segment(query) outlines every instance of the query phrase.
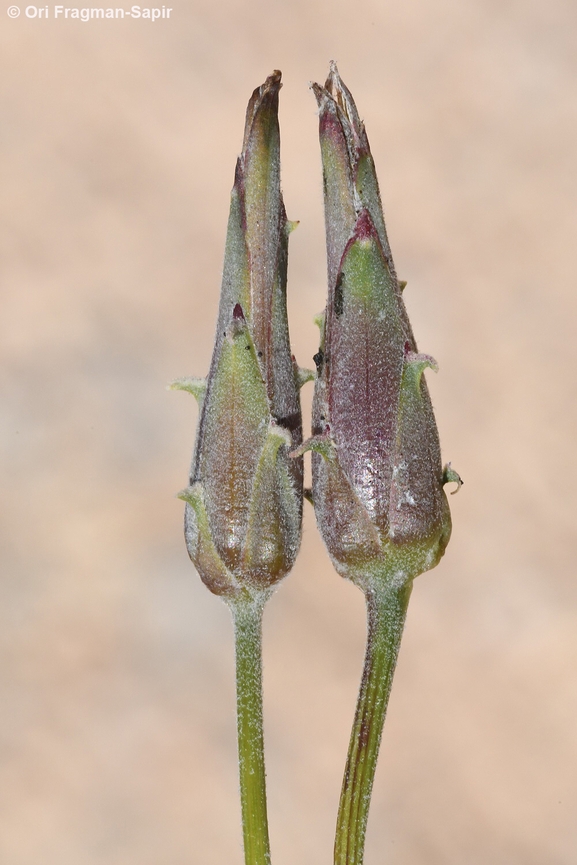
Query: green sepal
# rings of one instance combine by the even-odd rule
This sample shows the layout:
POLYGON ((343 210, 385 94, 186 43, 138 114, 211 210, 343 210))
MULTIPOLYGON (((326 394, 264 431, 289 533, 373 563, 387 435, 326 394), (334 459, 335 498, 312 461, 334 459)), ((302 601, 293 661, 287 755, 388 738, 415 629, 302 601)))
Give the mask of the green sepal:
POLYGON ((211 373, 209 390, 205 401, 200 437, 197 448, 197 462, 192 475, 204 484, 205 502, 214 543, 227 568, 235 573, 240 563, 249 514, 250 497, 254 477, 267 434, 270 412, 266 389, 251 333, 243 316, 241 306, 237 305, 229 322, 211 373))
POLYGON ((315 504, 316 516, 324 538, 330 536, 332 540, 327 546, 336 569, 343 576, 357 583, 357 575, 363 573, 367 565, 381 558, 381 547, 382 543, 378 530, 371 521, 366 509, 362 504, 340 464, 336 445, 327 432, 307 439, 300 448, 289 455, 296 457, 307 451, 321 455, 325 471, 318 473, 319 480, 317 488, 321 505, 315 504))
POLYGON ((391 329, 389 338, 392 344, 402 344, 404 334, 401 328, 396 290, 396 279, 383 252, 382 248, 365 211, 357 223, 357 235, 350 240, 343 254, 341 265, 342 278, 345 284, 345 304, 347 299, 362 305, 365 313, 389 322, 391 329))
POLYGON ((286 574, 292 565, 299 541, 301 515, 298 495, 287 470, 286 461, 278 458, 281 447, 290 448, 292 441, 290 432, 274 423, 270 423, 254 478, 246 537, 243 554, 242 571, 253 588, 264 588, 275 583, 286 574))
POLYGON ((440 467, 435 471, 437 456, 429 446, 435 431, 434 420, 427 410, 426 387, 422 377, 426 367, 437 371, 438 365, 432 356, 408 351, 405 357, 401 384, 397 425, 397 439, 393 463, 393 475, 391 491, 391 522, 390 537, 396 550, 393 555, 406 574, 413 577, 435 566, 443 554, 450 536, 451 524, 447 499, 442 487, 442 476, 440 467))
POLYGON ((225 330, 229 323, 230 313, 236 303, 240 303, 246 317, 250 316, 252 307, 249 261, 243 225, 243 198, 237 182, 231 192, 229 216, 227 230, 217 333, 217 343, 220 338, 221 332, 225 330))
POLYGON ((366 208, 376 229, 381 245, 389 266, 393 265, 390 252, 383 215, 382 207, 373 158, 369 152, 363 152, 359 154, 356 169, 355 185, 362 207, 366 208))
POLYGON ((220 557, 212 539, 207 511, 205 505, 202 484, 196 483, 178 493, 177 497, 186 502, 188 511, 186 525, 186 536, 188 552, 203 582, 215 594, 232 598, 241 595, 242 589, 235 577, 226 567, 220 557))
POLYGON ((242 314, 242 308, 237 305, 232 319, 226 332, 211 382, 210 411, 215 422, 223 431, 229 423, 243 439, 248 435, 255 435, 262 428, 263 420, 270 417, 270 412, 266 388, 251 332, 242 314))

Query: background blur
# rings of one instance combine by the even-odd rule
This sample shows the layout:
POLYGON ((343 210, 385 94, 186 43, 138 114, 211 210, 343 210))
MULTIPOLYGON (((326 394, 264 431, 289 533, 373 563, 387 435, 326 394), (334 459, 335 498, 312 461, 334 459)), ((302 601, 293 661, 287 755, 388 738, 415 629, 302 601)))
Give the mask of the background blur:
MULTIPOLYGON (((569 0, 365 0, 244 0, 175 0, 170 20, 72 21, 17 18, 0 9, 3 281, 0 346, 2 483, 0 860, 5 865, 238 865, 242 860, 236 771, 232 631, 227 608, 203 587, 185 553, 181 503, 173 496, 186 482, 196 420, 194 399, 164 390, 171 378, 208 371, 217 305, 230 191, 247 99, 274 67, 282 70, 281 117, 284 192, 289 218, 302 220, 291 240, 289 281, 292 340, 300 363, 309 366, 318 341, 312 318, 325 304, 324 230, 315 102, 306 84, 323 80, 334 57, 365 119, 379 173, 391 245, 420 348, 438 358, 440 374, 428 374, 445 456, 465 478, 465 488, 451 500, 455 535, 439 568, 416 581, 387 723, 368 832, 367 865, 567 865, 577 862, 577 588, 573 560, 576 543, 575 239, 577 226, 577 6, 569 0)), ((333 573, 307 504, 302 553, 265 615, 265 710, 272 846, 274 865, 329 865, 341 777, 362 662, 365 628, 362 594, 333 573)))

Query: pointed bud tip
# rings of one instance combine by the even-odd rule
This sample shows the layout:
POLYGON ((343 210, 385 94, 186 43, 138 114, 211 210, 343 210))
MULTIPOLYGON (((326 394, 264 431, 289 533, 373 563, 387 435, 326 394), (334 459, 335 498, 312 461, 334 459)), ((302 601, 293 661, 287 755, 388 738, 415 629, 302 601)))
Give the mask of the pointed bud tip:
POLYGON ((281 83, 282 75, 280 70, 273 70, 273 72, 268 76, 263 85, 263 90, 275 88, 279 90, 282 85, 281 83))
POLYGON ((263 84, 258 86, 253 92, 249 105, 255 112, 260 102, 269 95, 276 96, 282 85, 281 81, 282 75, 281 70, 273 70, 273 72, 268 76, 263 84))
POLYGON ((330 74, 324 86, 311 82, 309 85, 313 92, 317 101, 319 112, 319 116, 321 119, 321 131, 323 131, 323 119, 328 118, 325 122, 330 126, 336 123, 341 123, 337 120, 338 108, 338 87, 334 86, 330 74))
POLYGON ((332 60, 329 63, 329 74, 326 80, 325 85, 326 90, 334 96, 335 96, 342 84, 342 82, 338 70, 336 61, 332 60))
POLYGON ((321 116, 327 103, 330 99, 329 95, 324 87, 314 82, 310 82, 309 86, 315 95, 321 116))
POLYGON ((249 144, 254 123, 259 115, 266 116, 270 111, 275 118, 278 110, 278 96, 281 85, 281 72, 275 69, 272 74, 268 76, 265 82, 254 90, 248 104, 246 113, 244 134, 241 160, 244 160, 249 144))
POLYGON ((272 74, 267 77, 265 81, 260 87, 256 88, 253 94, 255 112, 266 102, 273 103, 278 99, 278 94, 282 85, 281 81, 282 73, 278 70, 274 70, 272 74))
POLYGON ((323 128, 323 120, 332 114, 350 139, 354 147, 356 162, 363 156, 370 154, 370 149, 363 122, 361 120, 353 97, 341 78, 335 61, 330 61, 330 71, 324 86, 312 85, 320 108, 319 114, 321 119, 321 132, 327 132, 325 127, 330 128, 330 120, 326 120, 323 128))

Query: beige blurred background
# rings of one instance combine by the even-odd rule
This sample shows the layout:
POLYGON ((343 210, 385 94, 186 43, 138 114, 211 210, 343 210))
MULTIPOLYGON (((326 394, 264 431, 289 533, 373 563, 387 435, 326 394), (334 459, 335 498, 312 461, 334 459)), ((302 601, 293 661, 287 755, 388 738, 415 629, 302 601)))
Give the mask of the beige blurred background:
MULTIPOLYGON (((420 348, 438 358, 441 373, 429 376, 445 456, 465 478, 464 490, 451 499, 455 534, 441 566, 416 581, 385 733, 368 831, 366 865, 573 865, 577 860, 577 731, 576 436, 577 6, 569 0, 360 0, 254 0, 174 2, 170 20, 72 21, 11 18, 1 8, 2 293, 0 346, 2 483, 0 862, 7 865, 240 865, 242 859, 235 757, 232 631, 227 609, 202 586, 185 553, 181 504, 173 495, 185 485, 197 414, 192 398, 164 391, 167 380, 208 370, 218 298, 229 194, 249 94, 274 67, 282 69, 281 118, 284 192, 289 218, 302 220, 292 237, 289 276, 291 330, 296 356, 307 366, 318 345, 312 318, 325 304, 324 233, 315 105, 306 83, 323 79, 334 57, 365 118, 378 168, 392 247, 420 348)), ((273 865, 329 865, 339 787, 364 650, 363 595, 334 574, 307 505, 302 550, 297 566, 270 603, 265 618, 265 711, 273 865)))

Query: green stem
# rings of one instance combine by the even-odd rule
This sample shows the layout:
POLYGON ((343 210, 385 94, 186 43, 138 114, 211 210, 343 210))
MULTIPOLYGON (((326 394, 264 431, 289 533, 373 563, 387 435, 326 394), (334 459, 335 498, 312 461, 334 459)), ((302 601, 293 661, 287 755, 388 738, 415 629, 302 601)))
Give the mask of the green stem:
POLYGON ((263 732, 262 691, 262 615, 265 597, 254 599, 230 602, 235 631, 238 749, 243 833, 245 858, 245 865, 270 865, 270 852, 267 814, 263 732))
POLYGON ((379 584, 374 585, 366 591, 368 634, 365 661, 342 787, 337 823, 334 860, 335 865, 362 865, 367 820, 374 777, 386 711, 412 586, 412 581, 399 588, 379 584))

